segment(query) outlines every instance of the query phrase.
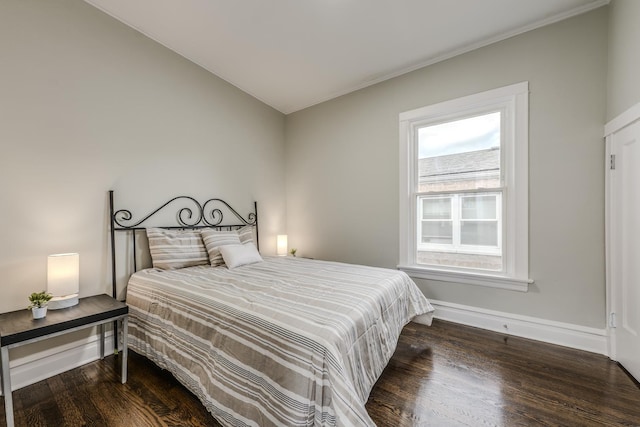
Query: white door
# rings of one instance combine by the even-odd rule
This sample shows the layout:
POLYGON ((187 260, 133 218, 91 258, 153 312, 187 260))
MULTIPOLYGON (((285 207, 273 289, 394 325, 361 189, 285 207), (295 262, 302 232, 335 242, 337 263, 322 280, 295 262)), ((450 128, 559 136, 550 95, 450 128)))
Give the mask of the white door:
POLYGON ((623 128, 612 135, 610 149, 614 157, 609 177, 610 253, 611 306, 615 327, 612 333, 612 358, 622 364, 636 379, 640 380, 640 120, 623 128))

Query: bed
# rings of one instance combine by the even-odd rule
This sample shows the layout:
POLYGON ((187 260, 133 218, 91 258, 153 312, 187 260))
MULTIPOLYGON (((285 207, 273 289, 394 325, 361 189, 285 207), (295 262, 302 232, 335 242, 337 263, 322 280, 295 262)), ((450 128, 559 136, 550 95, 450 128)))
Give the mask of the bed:
MULTIPOLYGON (((365 408, 369 393, 391 357, 403 327, 412 320, 430 324, 433 308, 407 275, 395 270, 291 257, 261 257, 237 266, 234 258, 226 256, 230 249, 257 246, 257 205, 247 219, 236 213, 230 215, 240 223, 225 224, 221 210, 211 214, 205 212, 209 201, 201 204, 187 198, 198 205, 194 215, 179 209, 177 229, 197 230, 205 237, 243 235, 246 240, 221 249, 223 264, 207 244, 208 263, 167 268, 145 268, 132 274, 126 286, 126 301, 130 308, 129 347, 169 371, 196 396, 220 423, 226 426, 374 426, 365 408), (191 219, 206 218, 187 224, 181 220, 185 215, 191 219)), ((116 231, 128 231, 135 235, 144 221, 123 225, 133 217, 128 210, 115 211, 111 193, 112 243, 116 231)), ((147 230, 153 253, 155 233, 163 232, 147 230)))

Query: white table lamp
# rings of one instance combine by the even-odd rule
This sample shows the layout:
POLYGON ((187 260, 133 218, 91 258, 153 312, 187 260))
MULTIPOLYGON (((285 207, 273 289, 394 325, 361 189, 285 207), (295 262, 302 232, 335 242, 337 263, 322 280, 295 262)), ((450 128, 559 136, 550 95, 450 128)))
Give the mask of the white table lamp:
POLYGON ((277 255, 280 256, 286 256, 287 254, 288 245, 287 240, 287 235, 277 235, 277 255))
POLYGON ((79 254, 75 253, 67 253, 65 254, 56 254, 48 256, 47 282, 47 291, 53 295, 53 297, 48 304, 48 309, 53 310, 70 307, 78 304, 79 292, 79 254))

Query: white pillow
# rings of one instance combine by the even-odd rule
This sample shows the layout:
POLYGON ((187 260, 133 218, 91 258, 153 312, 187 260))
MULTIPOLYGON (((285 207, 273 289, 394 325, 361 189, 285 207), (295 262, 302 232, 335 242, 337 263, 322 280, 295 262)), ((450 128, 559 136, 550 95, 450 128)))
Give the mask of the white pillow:
POLYGON ((262 262, 263 260, 253 243, 249 242, 244 244, 233 244, 221 246, 218 248, 227 267, 231 269, 244 265, 262 262))

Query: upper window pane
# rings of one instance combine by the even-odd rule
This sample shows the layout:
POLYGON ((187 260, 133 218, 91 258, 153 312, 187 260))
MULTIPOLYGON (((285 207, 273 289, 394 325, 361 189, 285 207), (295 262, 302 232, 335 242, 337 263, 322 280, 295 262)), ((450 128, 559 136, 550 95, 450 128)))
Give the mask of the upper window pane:
POLYGON ((497 206, 496 202, 497 196, 495 195, 477 196, 466 196, 462 197, 461 218, 464 219, 480 219, 493 220, 497 219, 497 206))
POLYGON ((481 115, 418 128, 418 192, 441 191, 454 191, 484 188, 496 188, 501 186, 500 154, 501 134, 501 112, 496 112, 481 115))
POLYGON ((422 200, 423 206, 423 213, 422 215, 424 220, 433 219, 451 219, 451 198, 447 197, 448 198, 426 198, 422 200))

